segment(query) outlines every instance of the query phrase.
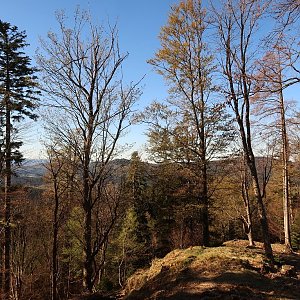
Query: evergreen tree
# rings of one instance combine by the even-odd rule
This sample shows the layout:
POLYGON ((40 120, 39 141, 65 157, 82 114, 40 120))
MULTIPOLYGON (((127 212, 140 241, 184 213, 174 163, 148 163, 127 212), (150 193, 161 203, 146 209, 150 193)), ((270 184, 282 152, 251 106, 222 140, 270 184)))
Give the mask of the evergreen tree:
MULTIPOLYGON (((292 228, 292 233, 291 240, 293 247, 297 250, 299 250, 300 248, 300 214, 298 213, 295 217, 295 219, 292 228)), ((299 210, 298 210, 295 212, 299 212, 299 210)))
POLYGON ((149 202, 147 198, 146 192, 147 188, 146 171, 144 164, 141 160, 137 152, 133 152, 131 159, 131 163, 129 168, 127 181, 128 197, 131 203, 131 207, 129 208, 134 214, 136 219, 134 233, 136 241, 137 242, 144 245, 144 251, 143 255, 140 255, 137 263, 142 265, 146 263, 148 255, 149 255, 150 243, 151 238, 148 224, 149 210, 149 202))
POLYGON ((11 181, 12 173, 12 166, 13 162, 20 163, 22 159, 22 155, 19 150, 20 146, 22 145, 22 141, 14 139, 17 132, 15 123, 21 121, 26 116, 32 119, 37 118, 33 111, 37 103, 37 83, 34 74, 36 70, 30 66, 30 58, 22 51, 26 45, 26 35, 24 31, 19 31, 17 27, 0 20, 0 118, 2 130, 1 133, 1 153, 5 191, 4 208, 4 266, 4 299, 9 299, 10 295, 11 269, 10 265, 11 257, 11 201, 10 195, 12 183, 11 181))

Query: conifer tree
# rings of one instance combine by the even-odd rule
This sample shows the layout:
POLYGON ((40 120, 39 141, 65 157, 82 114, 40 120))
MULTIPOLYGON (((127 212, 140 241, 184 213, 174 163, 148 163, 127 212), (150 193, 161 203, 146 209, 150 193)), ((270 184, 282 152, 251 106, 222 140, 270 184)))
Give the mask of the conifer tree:
POLYGON ((37 103, 37 83, 34 74, 37 69, 30 67, 30 58, 22 51, 26 45, 26 35, 24 31, 19 31, 17 27, 0 20, 0 120, 2 129, 1 134, 1 155, 3 167, 2 175, 4 179, 4 261, 3 265, 4 269, 4 279, 3 283, 4 295, 4 299, 10 299, 10 285, 11 269, 10 265, 11 257, 11 199, 10 195, 12 183, 11 180, 13 163, 21 163, 23 154, 19 151, 22 141, 14 139, 17 132, 15 123, 21 121, 25 116, 35 120, 36 116, 33 111, 37 103))
POLYGON ((142 264, 147 260, 147 255, 149 250, 150 244, 150 234, 148 225, 147 214, 149 214, 149 204, 147 200, 146 190, 147 186, 146 177, 146 170, 144 164, 141 160, 137 152, 136 151, 132 153, 130 167, 128 171, 127 185, 128 191, 128 195, 131 202, 131 206, 129 210, 132 210, 136 217, 136 228, 134 229, 136 237, 136 241, 144 245, 144 250, 143 257, 139 256, 138 262, 142 264))

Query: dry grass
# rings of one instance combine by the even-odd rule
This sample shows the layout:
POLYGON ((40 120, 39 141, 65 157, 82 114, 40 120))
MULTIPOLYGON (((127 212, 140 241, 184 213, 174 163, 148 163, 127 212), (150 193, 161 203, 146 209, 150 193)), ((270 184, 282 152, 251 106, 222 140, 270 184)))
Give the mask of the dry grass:
MULTIPOLYGON (((209 248, 199 247, 192 247, 182 250, 175 250, 171 252, 162 259, 155 259, 150 268, 136 272, 133 276, 129 278, 125 291, 126 299, 300 299, 300 290, 299 279, 282 277, 279 273, 266 274, 262 274, 263 267, 266 263, 261 244, 257 243, 256 248, 247 248, 247 241, 232 241, 226 243, 220 247, 209 248), (286 286, 293 287, 286 289, 286 286)), ((299 255, 289 255, 282 252, 285 249, 280 245, 274 245, 273 248, 277 255, 277 260, 287 264, 293 264, 298 268, 300 264, 300 259, 299 255)))

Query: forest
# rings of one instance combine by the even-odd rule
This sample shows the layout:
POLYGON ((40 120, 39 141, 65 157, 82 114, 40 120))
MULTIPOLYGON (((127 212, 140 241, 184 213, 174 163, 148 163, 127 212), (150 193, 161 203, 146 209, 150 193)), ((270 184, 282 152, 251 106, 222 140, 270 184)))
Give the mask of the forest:
POLYGON ((143 110, 135 109, 143 91, 142 82, 125 81, 122 73, 128 55, 119 44, 118 25, 98 26, 89 13, 78 8, 71 22, 64 12, 56 12, 58 31, 51 31, 42 39, 33 65, 33 58, 26 55, 27 38, 25 29, 0 19, 0 246, 0 298, 4 300, 39 299, 72 299, 76 296, 121 291, 131 275, 174 250, 196 246, 215 247, 232 240, 246 240, 249 247, 262 242, 265 257, 272 265, 275 261, 272 244, 283 244, 287 254, 300 250, 300 114, 297 96, 297 87, 300 82, 300 0, 219 0, 205 7, 201 0, 181 0, 170 8, 168 19, 158 35, 160 46, 148 62, 168 86, 168 98, 155 100, 143 110), (21 149, 23 141, 21 128, 24 121, 43 119, 45 159, 38 164, 42 171, 37 181, 17 171, 26 164, 21 149), (120 159, 126 148, 121 142, 129 127, 137 124, 147 126, 147 154, 132 151, 131 159, 120 159))

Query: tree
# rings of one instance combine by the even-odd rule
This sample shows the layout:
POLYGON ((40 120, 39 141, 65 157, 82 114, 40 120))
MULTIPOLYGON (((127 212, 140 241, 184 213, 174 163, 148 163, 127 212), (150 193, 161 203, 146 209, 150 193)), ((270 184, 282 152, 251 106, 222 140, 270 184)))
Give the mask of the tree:
POLYGON ((148 226, 147 213, 149 216, 149 203, 147 195, 147 177, 145 166, 141 159, 136 151, 132 153, 130 164, 127 175, 126 183, 127 193, 128 199, 131 205, 132 210, 136 215, 136 220, 137 226, 135 229, 136 231, 137 241, 144 244, 144 257, 139 256, 136 262, 140 261, 141 264, 145 264, 148 260, 150 244, 150 235, 148 226))
POLYGON ((278 19, 284 20, 283 24, 286 26, 296 22, 298 19, 300 15, 300 1, 298 0, 278 0, 280 1, 276 1, 274 7, 276 15, 278 19))
POLYGON ((88 291, 92 293, 101 268, 96 259, 107 243, 108 236, 117 217, 119 193, 112 187, 106 187, 106 181, 109 170, 108 164, 116 153, 119 139, 122 134, 129 124, 128 119, 131 113, 132 107, 140 94, 136 84, 125 86, 121 71, 122 65, 129 54, 121 54, 118 43, 117 29, 109 27, 107 34, 105 28, 93 25, 88 15, 84 12, 77 11, 73 29, 66 27, 64 14, 58 14, 57 18, 60 28, 60 34, 48 33, 48 41, 42 41, 42 47, 45 53, 38 56, 39 65, 43 72, 44 90, 49 95, 51 103, 59 112, 64 114, 63 123, 58 120, 50 120, 48 127, 60 141, 70 148, 78 159, 78 172, 80 179, 77 186, 83 212, 83 286, 88 291))
POLYGON ((286 72, 290 67, 288 57, 286 57, 283 47, 283 40, 279 38, 273 47, 273 49, 266 54, 260 64, 259 74, 257 78, 258 82, 258 94, 256 98, 256 104, 259 108, 261 116, 265 116, 267 118, 272 114, 278 116, 275 126, 277 127, 280 133, 281 148, 282 174, 283 205, 284 229, 286 251, 292 252, 291 237, 290 211, 291 212, 290 204, 289 169, 289 156, 290 156, 286 107, 286 101, 284 95, 284 90, 288 85, 285 84, 286 72))
POLYGON ((242 156, 241 160, 241 164, 242 164, 240 172, 241 180, 241 191, 242 199, 243 201, 246 214, 246 218, 243 214, 241 217, 241 219, 243 223, 244 230, 247 235, 249 243, 249 246, 254 246, 253 232, 252 209, 250 204, 249 187, 249 180, 248 169, 242 156))
POLYGON ((253 72, 255 72, 253 61, 255 44, 253 43, 254 33, 265 11, 266 7, 264 1, 252 0, 254 1, 240 0, 227 0, 221 12, 214 8, 214 12, 219 33, 220 45, 221 64, 226 83, 224 90, 228 104, 231 108, 235 116, 242 144, 244 158, 250 172, 253 185, 254 193, 259 209, 261 229, 262 229, 265 254, 269 259, 273 260, 273 255, 269 232, 267 215, 264 200, 264 189, 259 181, 253 146, 252 136, 251 115, 251 98, 254 92, 253 72))
POLYGON ((131 275, 136 270, 145 266, 150 262, 151 251, 151 235, 149 226, 150 214, 150 207, 148 191, 149 175, 147 176, 146 164, 142 161, 137 151, 134 151, 131 156, 130 163, 128 167, 124 185, 124 190, 125 202, 128 204, 124 208, 126 211, 117 240, 117 244, 115 248, 119 248, 118 266, 119 270, 119 283, 122 287, 129 275, 131 275))
MULTIPOLYGON (((190 162, 190 167, 197 165, 198 184, 198 203, 202 206, 203 245, 209 245, 209 218, 208 161, 225 150, 229 142, 230 128, 228 118, 225 113, 223 104, 212 98, 212 94, 217 98, 215 93, 217 89, 212 82, 212 75, 215 71, 214 59, 205 40, 207 36, 209 22, 205 11, 202 7, 202 0, 186 0, 172 7, 167 24, 161 30, 160 36, 161 48, 149 62, 154 66, 158 73, 162 75, 170 87, 169 91, 170 97, 166 105, 154 104, 148 112, 154 111, 155 115, 152 119, 152 128, 150 132, 152 143, 161 144, 160 148, 166 150, 163 156, 174 161, 185 163, 190 162), (174 118, 164 128, 158 121, 174 118)), ((148 120, 152 118, 145 116, 148 120)))
POLYGON ((48 196, 53 201, 52 212, 52 249, 51 278, 51 299, 54 300, 58 299, 58 291, 59 263, 58 259, 59 249, 59 232, 64 218, 67 211, 66 207, 70 205, 70 201, 68 198, 75 177, 76 171, 68 156, 67 149, 61 149, 59 143, 46 145, 47 156, 48 162, 45 166, 47 173, 47 177, 48 181, 51 185, 48 196), (73 169, 69 168, 73 167, 73 169))
POLYGON ((17 27, 6 22, 0 21, 0 107, 0 117, 1 125, 4 129, 1 138, 1 156, 4 160, 3 174, 4 178, 5 196, 4 202, 5 208, 4 225, 5 223, 4 238, 4 299, 10 299, 11 287, 11 226, 12 221, 11 214, 11 200, 10 196, 12 184, 11 180, 12 174, 12 166, 14 162, 19 163, 23 160, 19 149, 23 142, 16 139, 17 128, 14 123, 21 121, 25 116, 36 120, 36 115, 32 112, 37 105, 37 82, 34 74, 36 69, 30 66, 30 59, 23 51, 26 45, 26 36, 25 32, 20 32, 17 27))

